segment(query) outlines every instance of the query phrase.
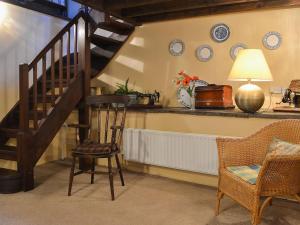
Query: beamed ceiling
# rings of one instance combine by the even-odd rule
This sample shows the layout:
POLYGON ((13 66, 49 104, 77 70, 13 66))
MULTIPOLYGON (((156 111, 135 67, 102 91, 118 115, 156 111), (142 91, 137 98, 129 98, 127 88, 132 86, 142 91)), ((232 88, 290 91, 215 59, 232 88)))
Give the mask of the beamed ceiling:
POLYGON ((153 22, 167 20, 184 18, 197 16, 210 15, 224 13, 263 9, 280 8, 293 7, 300 6, 300 0, 76 0, 77 2, 99 10, 104 10, 124 18, 130 19, 139 23, 153 22))

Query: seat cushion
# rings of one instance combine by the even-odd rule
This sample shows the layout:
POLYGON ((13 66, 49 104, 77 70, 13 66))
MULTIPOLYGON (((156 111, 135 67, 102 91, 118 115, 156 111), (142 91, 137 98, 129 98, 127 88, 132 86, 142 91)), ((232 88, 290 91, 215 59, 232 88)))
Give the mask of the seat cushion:
POLYGON ((286 156, 296 155, 300 155, 300 146, 299 144, 295 144, 280 140, 281 139, 274 138, 269 147, 267 155, 286 156))
POLYGON ((227 167, 226 169, 237 176, 249 183, 253 185, 255 185, 259 172, 261 168, 261 166, 259 165, 251 165, 247 166, 235 166, 227 167))
POLYGON ((118 149, 116 145, 111 145, 111 143, 101 144, 100 144, 97 142, 90 140, 85 140, 82 144, 78 145, 75 149, 72 150, 73 153, 78 154, 98 155, 108 154, 110 153, 115 152, 118 150, 118 149))

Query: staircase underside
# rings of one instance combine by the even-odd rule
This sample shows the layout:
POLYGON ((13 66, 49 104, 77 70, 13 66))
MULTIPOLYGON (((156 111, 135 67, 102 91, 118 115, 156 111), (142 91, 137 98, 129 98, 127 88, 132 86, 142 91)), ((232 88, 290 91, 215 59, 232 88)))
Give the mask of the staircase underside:
POLYGON ((79 53, 77 54, 72 53, 68 56, 61 57, 61 60, 56 61, 53 68, 49 67, 43 74, 37 78, 37 85, 25 90, 30 98, 28 103, 29 111, 28 115, 29 123, 29 129, 25 131, 20 128, 21 106, 20 101, 14 106, 2 120, 0 124, 0 159, 17 162, 18 171, 4 169, 0 168, 0 193, 13 193, 21 190, 23 184, 24 191, 31 189, 24 187, 27 174, 33 179, 33 169, 27 173, 20 173, 25 164, 30 164, 33 168, 54 138, 61 127, 72 111, 78 110, 80 121, 82 116, 87 111, 81 111, 87 106, 83 106, 86 90, 90 88, 89 82, 86 82, 86 73, 91 72, 88 81, 98 75, 106 67, 134 30, 134 25, 113 19, 110 15, 107 20, 99 23, 97 23, 86 15, 87 20, 91 24, 92 32, 86 40, 85 44, 89 50, 85 50, 85 65, 90 65, 90 69, 86 69, 76 72, 80 65, 75 63, 79 57, 79 53), (126 36, 123 41, 118 40, 111 37, 105 37, 96 32, 98 28, 112 32, 116 35, 126 36), (38 124, 38 128, 34 126, 34 123, 38 124), (22 142, 23 145, 17 144, 22 142), (16 145, 11 144, 16 142, 16 145), (26 154, 21 153, 26 151, 26 154), (53 93, 59 93, 58 95, 53 93))
POLYGON ((74 0, 80 3, 95 9, 108 11, 123 18, 133 20, 138 24, 143 23, 185 18, 199 16, 218 14, 223 13, 238 12, 252 10, 267 9, 285 7, 293 7, 300 6, 300 1, 266 0, 187 0, 189 1, 181 0, 104 0, 100 1, 90 0, 74 0))

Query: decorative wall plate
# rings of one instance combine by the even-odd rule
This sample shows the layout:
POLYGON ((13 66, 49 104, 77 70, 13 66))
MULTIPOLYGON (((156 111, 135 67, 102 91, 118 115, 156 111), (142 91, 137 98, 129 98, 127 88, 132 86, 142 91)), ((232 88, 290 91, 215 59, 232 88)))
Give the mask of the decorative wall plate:
POLYGON ((237 56, 239 51, 243 49, 247 49, 248 48, 247 45, 243 44, 244 43, 239 43, 234 45, 233 45, 230 50, 230 55, 233 60, 235 60, 236 56, 237 56))
POLYGON ((206 62, 210 60, 213 56, 213 51, 212 47, 211 47, 208 45, 203 45, 199 46, 196 50, 196 57, 197 57, 199 61, 206 62))
POLYGON ((228 26, 226 24, 220 23, 215 25, 211 28, 211 38, 215 41, 220 43, 225 41, 229 38, 230 34, 230 30, 228 26))
POLYGON ((263 43, 264 47, 271 50, 275 50, 275 49, 279 48, 282 42, 282 38, 280 34, 280 33, 272 31, 273 32, 269 32, 264 35, 263 39, 263 43))
POLYGON ((174 56, 178 56, 182 55, 185 49, 185 46, 182 40, 176 39, 172 41, 171 41, 169 45, 169 50, 170 54, 174 56))

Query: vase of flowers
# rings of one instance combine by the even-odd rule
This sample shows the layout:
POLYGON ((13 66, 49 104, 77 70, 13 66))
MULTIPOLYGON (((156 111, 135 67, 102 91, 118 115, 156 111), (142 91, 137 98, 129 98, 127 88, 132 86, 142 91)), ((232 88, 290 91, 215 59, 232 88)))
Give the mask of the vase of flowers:
POLYGON ((182 105, 191 109, 195 109, 195 87, 198 86, 205 86, 208 84, 204 81, 200 80, 198 76, 193 75, 189 75, 183 70, 181 70, 175 80, 175 82, 178 88, 177 94, 178 100, 182 105))

